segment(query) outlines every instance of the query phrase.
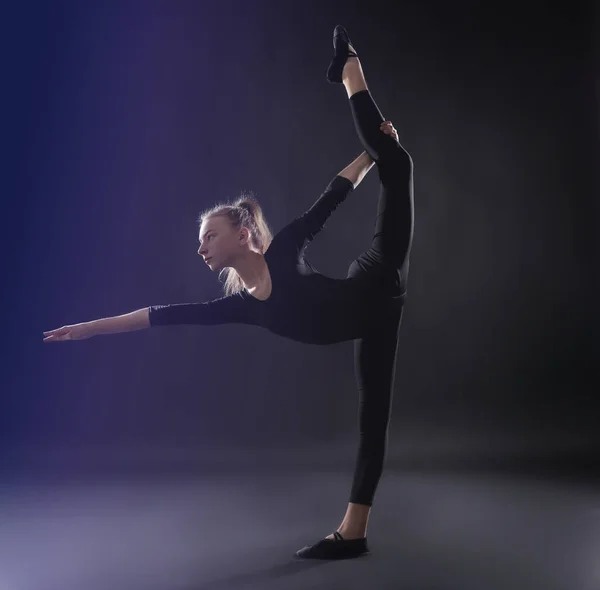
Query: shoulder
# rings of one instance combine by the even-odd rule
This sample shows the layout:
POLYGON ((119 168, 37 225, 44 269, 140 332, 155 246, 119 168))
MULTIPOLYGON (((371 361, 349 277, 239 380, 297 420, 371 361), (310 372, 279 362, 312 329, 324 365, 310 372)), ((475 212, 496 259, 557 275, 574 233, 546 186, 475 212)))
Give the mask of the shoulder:
POLYGON ((267 250, 266 255, 271 256, 276 256, 287 251, 290 248, 295 249, 299 232, 301 222, 299 218, 295 218, 284 226, 281 230, 276 233, 271 242, 267 250))

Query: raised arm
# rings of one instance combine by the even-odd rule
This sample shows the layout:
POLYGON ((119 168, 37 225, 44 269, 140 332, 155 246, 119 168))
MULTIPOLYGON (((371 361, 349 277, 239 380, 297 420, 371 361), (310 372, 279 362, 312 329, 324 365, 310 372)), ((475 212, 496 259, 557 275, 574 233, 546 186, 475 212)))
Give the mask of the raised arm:
POLYGON ((362 180, 374 163, 367 153, 363 153, 342 171, 334 177, 314 204, 305 212, 292 222, 295 228, 299 247, 303 247, 315 237, 324 227, 327 220, 333 212, 347 197, 362 180))
POLYGON ((367 152, 364 152, 359 156, 343 170, 338 175, 348 179, 353 183, 353 188, 357 187, 375 163, 374 161, 367 152))
MULTIPOLYGON (((375 163, 369 154, 365 151, 345 168, 333 179, 319 198, 308 211, 295 219, 290 225, 295 231, 297 246, 301 248, 305 247, 323 227, 329 216, 345 199, 352 190, 357 187, 375 163)), ((391 121, 383 121, 380 127, 381 132, 392 137, 398 142, 398 134, 391 121)))

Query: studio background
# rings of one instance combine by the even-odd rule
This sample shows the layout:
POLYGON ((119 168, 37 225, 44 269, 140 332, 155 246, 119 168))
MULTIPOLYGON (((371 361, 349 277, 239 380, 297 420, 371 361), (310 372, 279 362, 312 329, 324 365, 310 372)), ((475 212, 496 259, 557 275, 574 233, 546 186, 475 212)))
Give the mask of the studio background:
MULTIPOLYGON (((314 202, 330 180, 361 152, 343 87, 326 83, 333 25, 345 24, 356 47, 372 94, 415 162, 415 229, 407 298, 400 335, 390 436, 390 456, 406 458, 527 456, 588 457, 598 450, 598 181, 599 43, 594 34, 600 24, 590 5, 571 3, 568 12, 548 4, 442 2, 364 3, 312 2, 291 5, 265 0, 257 2, 56 2, 34 9, 13 7, 12 32, 5 38, 7 62, 4 257, 4 325, 0 438, 7 466, 18 467, 55 452, 85 464, 100 456, 211 457, 256 449, 332 448, 357 443, 357 397, 350 342, 324 347, 299 344, 247 325, 169 327, 50 345, 42 343, 42 331, 159 304, 208 300, 221 295, 220 283, 197 254, 198 212, 215 203, 254 190, 275 233, 314 202)), ((343 277, 350 262, 370 244, 376 210, 378 181, 375 167, 307 249, 307 258, 323 274, 343 277)))

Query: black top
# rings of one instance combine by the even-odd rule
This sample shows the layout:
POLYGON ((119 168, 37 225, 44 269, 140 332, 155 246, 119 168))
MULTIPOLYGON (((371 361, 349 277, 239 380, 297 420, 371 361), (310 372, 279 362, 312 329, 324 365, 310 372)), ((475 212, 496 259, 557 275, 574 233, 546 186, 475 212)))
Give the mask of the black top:
POLYGON ((385 297, 374 281, 352 278, 337 279, 325 276, 316 271, 304 257, 304 250, 317 233, 322 230, 327 219, 354 188, 351 181, 341 176, 336 176, 311 208, 295 219, 276 234, 264 255, 271 276, 272 288, 270 297, 262 302, 245 291, 202 303, 188 303, 150 306, 149 311, 150 325, 194 324, 209 325, 232 323, 250 324, 263 327, 274 333, 300 342, 316 344, 329 344, 359 338, 378 315, 385 312, 385 303, 391 296, 385 297))

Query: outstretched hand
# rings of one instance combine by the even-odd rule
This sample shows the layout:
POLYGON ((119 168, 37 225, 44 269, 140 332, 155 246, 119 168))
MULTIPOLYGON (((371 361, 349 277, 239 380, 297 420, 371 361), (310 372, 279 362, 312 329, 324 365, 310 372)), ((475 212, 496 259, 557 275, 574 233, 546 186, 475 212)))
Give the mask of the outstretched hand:
POLYGON ((42 342, 53 342, 85 339, 94 336, 94 331, 90 322, 83 323, 64 326, 57 329, 48 331, 43 333, 45 337, 42 342))
POLYGON ((385 121, 381 124, 380 128, 384 133, 388 135, 392 135, 397 142, 399 142, 399 139, 397 131, 393 126, 393 124, 389 121, 385 121))

